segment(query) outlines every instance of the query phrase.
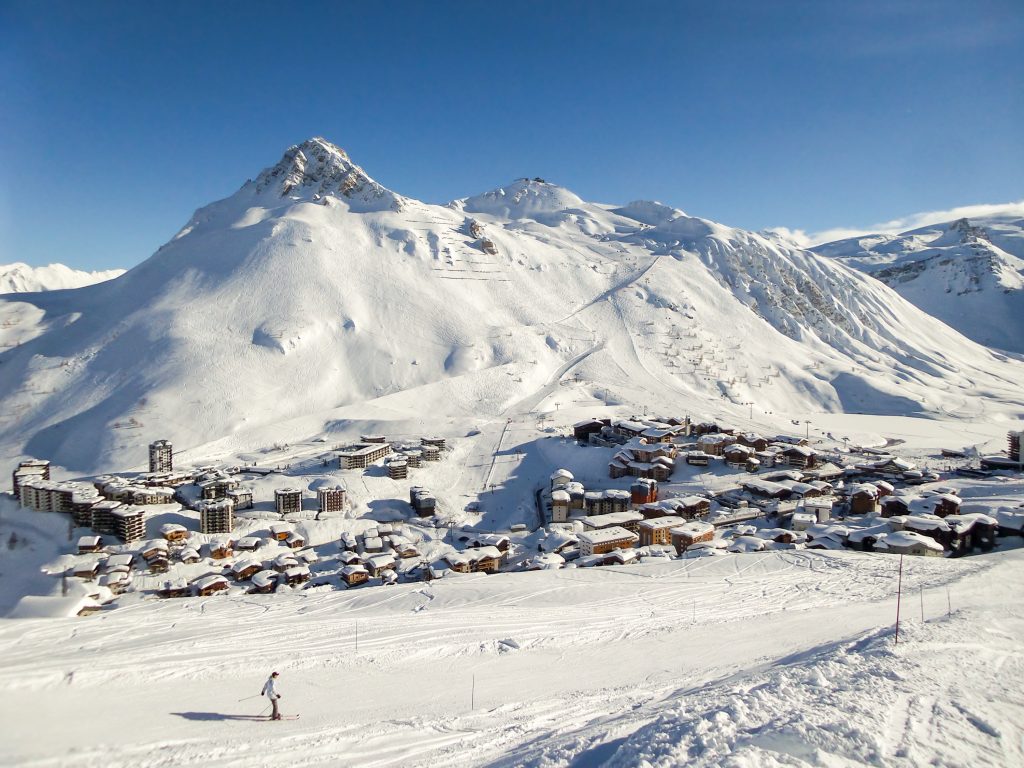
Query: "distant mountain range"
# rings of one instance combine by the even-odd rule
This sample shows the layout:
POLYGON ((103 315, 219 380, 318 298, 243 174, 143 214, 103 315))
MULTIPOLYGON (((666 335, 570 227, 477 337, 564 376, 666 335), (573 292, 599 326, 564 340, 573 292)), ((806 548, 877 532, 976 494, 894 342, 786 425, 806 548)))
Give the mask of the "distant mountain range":
POLYGON ((52 264, 42 267, 33 267, 23 263, 17 262, 6 265, 0 265, 0 293, 36 292, 61 289, 76 288, 109 280, 122 275, 125 270, 120 269, 92 272, 78 271, 61 264, 52 264))
POLYGON ((1018 216, 987 216, 927 226, 895 235, 876 234, 846 239, 815 247, 815 251, 869 274, 890 286, 907 300, 979 343, 1018 353, 1024 353, 1024 220, 1018 216))
POLYGON ((8 349, 0 354, 0 456, 43 456, 82 473, 138 465, 149 439, 170 438, 178 449, 237 450, 322 432, 343 432, 356 421, 451 433, 473 423, 556 409, 553 403, 645 405, 658 412, 745 418, 749 408, 781 420, 827 410, 1015 419, 1024 409, 1024 365, 967 339, 870 277, 840 262, 760 235, 728 227, 648 200, 621 205, 593 204, 544 179, 521 179, 481 195, 433 206, 398 194, 377 183, 335 145, 317 137, 297 146, 230 197, 199 209, 183 229, 149 259, 114 280, 72 290, 0 298, 0 339, 8 349))

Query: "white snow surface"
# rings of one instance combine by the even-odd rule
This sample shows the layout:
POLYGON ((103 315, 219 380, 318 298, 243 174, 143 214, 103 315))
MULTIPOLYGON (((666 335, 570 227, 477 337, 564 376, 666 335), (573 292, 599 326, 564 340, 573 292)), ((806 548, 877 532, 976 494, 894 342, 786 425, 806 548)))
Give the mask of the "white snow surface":
POLYGON ((115 280, 75 290, 0 298, 0 339, 1 457, 10 463, 25 455, 49 459, 75 473, 142 467, 148 441, 168 437, 183 456, 208 457, 326 433, 329 440, 349 440, 368 428, 387 434, 464 434, 470 424, 492 445, 508 419, 593 416, 593 408, 625 404, 735 419, 752 403, 779 430, 794 417, 843 411, 1005 422, 1023 413, 1022 364, 971 342, 869 277, 814 254, 647 201, 619 207, 593 204, 554 184, 530 179, 443 206, 425 204, 387 190, 323 138, 298 145, 230 197, 200 209, 178 235, 143 263, 115 280), (466 229, 472 217, 498 249, 489 255, 466 229))
POLYGON ((1020 329, 1024 324, 1024 220, 1019 215, 999 214, 930 225, 894 235, 885 234, 865 235, 816 246, 814 250, 882 280, 909 301, 977 342, 1017 353, 1024 352, 1020 329))
POLYGON ((44 291, 76 288, 110 280, 124 274, 125 270, 121 269, 94 271, 80 271, 58 263, 35 267, 19 262, 0 266, 0 294, 44 291))
POLYGON ((447 577, 437 582, 337 592, 333 590, 145 602, 81 619, 0 620, 0 714, 6 726, 0 759, 6 765, 117 766, 274 766, 289 763, 359 766, 592 766, 1020 765, 1024 710, 1024 612, 1019 601, 1024 549, 962 559, 906 558, 903 565, 903 613, 898 646, 893 634, 898 558, 870 553, 781 551, 602 568, 447 577), (279 671, 282 711, 302 718, 280 724, 260 721, 266 702, 255 695, 271 670, 279 671))

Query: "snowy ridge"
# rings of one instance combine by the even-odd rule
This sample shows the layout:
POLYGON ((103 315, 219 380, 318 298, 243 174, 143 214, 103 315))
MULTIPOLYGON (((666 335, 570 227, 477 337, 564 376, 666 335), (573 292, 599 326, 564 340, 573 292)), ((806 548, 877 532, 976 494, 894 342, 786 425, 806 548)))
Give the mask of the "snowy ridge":
POLYGON ((310 139, 230 197, 200 209, 176 237, 117 281, 0 304, 5 319, 0 389, 9 416, 0 425, 0 452, 8 461, 28 453, 83 472, 137 466, 155 433, 202 457, 207 443, 230 452, 330 431, 340 440, 355 434, 354 421, 376 422, 380 432, 415 431, 462 434, 465 421, 487 424, 556 411, 555 394, 570 393, 574 407, 624 403, 735 420, 751 403, 783 424, 808 412, 839 411, 1005 419, 1024 411, 1022 364, 995 355, 917 309, 879 282, 815 254, 647 201, 619 207, 589 203, 554 183, 527 180, 440 207, 399 196, 371 180, 344 152, 321 139, 310 139))
POLYGON ((118 269, 89 272, 76 270, 62 264, 56 263, 41 267, 33 267, 24 263, 16 262, 8 265, 0 265, 0 293, 14 293, 48 291, 81 287, 113 279, 123 274, 125 270, 118 269))
POLYGON ((1024 322, 1024 221, 1017 216, 999 215, 927 226, 896 235, 867 235, 816 246, 816 252, 843 262, 884 282, 921 309, 942 320, 977 342, 1013 352, 1024 352, 1019 330, 1024 322))

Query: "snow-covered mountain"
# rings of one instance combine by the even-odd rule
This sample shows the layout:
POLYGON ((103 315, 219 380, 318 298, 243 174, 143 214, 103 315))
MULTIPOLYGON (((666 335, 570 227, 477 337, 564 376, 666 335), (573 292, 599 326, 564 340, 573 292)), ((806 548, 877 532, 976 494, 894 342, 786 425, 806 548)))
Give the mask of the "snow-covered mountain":
POLYGON ((1024 339, 1021 334, 1024 324, 1024 218, 1003 215, 959 220, 919 228, 896 235, 877 234, 852 238, 817 246, 814 250, 870 274, 888 285, 909 301, 955 328, 974 341, 1001 349, 1024 354, 1024 339))
POLYGON ((125 270, 120 269, 90 272, 75 270, 64 265, 56 263, 41 267, 33 267, 24 263, 17 262, 7 265, 0 265, 0 293, 33 292, 81 287, 113 279, 123 274, 125 270))
POLYGON ((7 417, 0 425, 0 452, 9 458, 25 453, 48 458, 79 472, 139 465, 146 441, 165 436, 182 449, 259 446, 321 432, 351 433, 352 423, 385 423, 389 432, 464 430, 464 424, 554 410, 547 399, 560 383, 572 389, 575 404, 636 403, 664 412, 747 414, 749 408, 786 419, 825 410, 1016 417, 1024 408, 1019 385, 1024 367, 968 340, 871 278, 819 255, 646 201, 614 206, 589 203, 557 185, 529 178, 440 207, 401 196, 376 182, 329 141, 314 138, 294 148, 230 197, 200 209, 177 235, 143 263, 113 281, 73 290, 0 301, 0 313, 11 328, 32 327, 0 356, 0 392, 7 417))

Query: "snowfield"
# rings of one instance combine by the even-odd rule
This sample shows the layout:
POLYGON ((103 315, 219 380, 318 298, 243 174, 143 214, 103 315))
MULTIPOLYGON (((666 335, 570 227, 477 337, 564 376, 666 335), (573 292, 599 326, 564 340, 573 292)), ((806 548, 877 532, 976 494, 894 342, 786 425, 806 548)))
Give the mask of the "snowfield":
POLYGON ((900 644, 892 644, 898 558, 850 552, 778 552, 672 561, 652 565, 445 578, 440 581, 366 590, 149 602, 81 619, 0 622, 0 716, 9 727, 0 751, 4 763, 31 766, 282 765, 568 766, 573 765, 822 765, 1019 764, 1024 706, 1024 617, 1017 598, 1024 566, 1024 552, 1019 549, 959 560, 906 558, 900 644), (255 696, 272 668, 281 673, 282 711, 302 718, 277 724, 258 719, 265 702, 255 696), (42 739, 38 723, 51 723, 42 739))
POLYGON ((809 414, 849 412, 978 420, 1005 425, 1024 414, 1023 363, 978 345, 916 308, 882 283, 824 257, 645 200, 618 207, 591 203, 552 183, 526 179, 443 206, 421 203, 382 187, 327 140, 311 138, 229 197, 198 210, 181 232, 146 261, 115 280, 72 291, 26 294, 0 302, 0 314, 11 316, 0 367, 0 458, 12 464, 24 455, 45 458, 77 475, 139 467, 149 441, 159 436, 196 455, 255 449, 273 442, 295 442, 326 431, 339 440, 356 436, 353 421, 378 421, 381 433, 445 430, 502 424, 510 415, 552 413, 562 405, 644 405, 663 413, 695 413, 735 421, 752 405, 758 416, 781 425, 809 414))

